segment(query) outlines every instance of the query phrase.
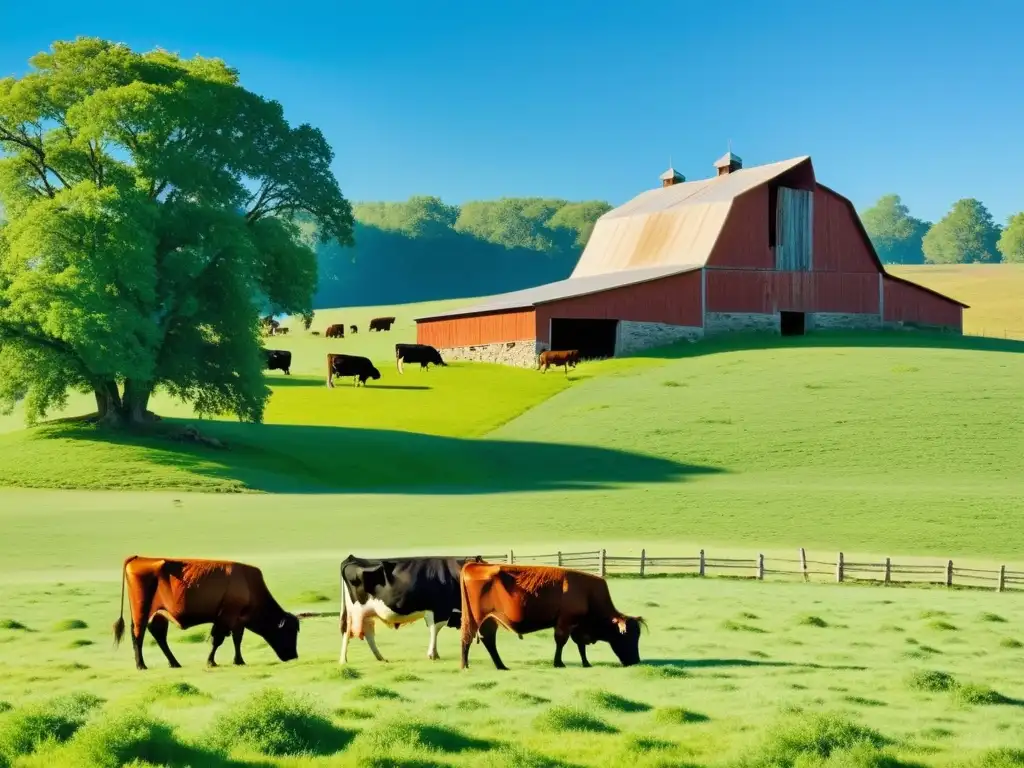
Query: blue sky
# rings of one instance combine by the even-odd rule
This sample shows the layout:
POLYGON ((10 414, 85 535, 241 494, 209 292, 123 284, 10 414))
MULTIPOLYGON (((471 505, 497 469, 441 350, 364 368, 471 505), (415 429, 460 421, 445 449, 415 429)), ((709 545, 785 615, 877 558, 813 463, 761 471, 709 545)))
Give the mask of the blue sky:
POLYGON ((23 73, 28 58, 55 39, 87 34, 121 41, 141 50, 159 46, 181 53, 220 57, 239 69, 246 87, 282 102, 289 120, 318 125, 336 150, 335 170, 347 196, 354 200, 402 200, 412 194, 437 194, 449 202, 530 195, 622 202, 656 182, 669 160, 690 179, 708 176, 729 141, 747 166, 810 153, 820 180, 865 207, 885 192, 899 192, 915 215, 936 221, 958 197, 981 198, 999 222, 1024 207, 1024 53, 1018 33, 1024 26, 1024 4, 1018 0, 955 2, 876 0, 848 3, 795 0, 714 2, 533 0, 480 2, 281 1, 68 2, 18 3, 0 13, 0 76, 23 73))

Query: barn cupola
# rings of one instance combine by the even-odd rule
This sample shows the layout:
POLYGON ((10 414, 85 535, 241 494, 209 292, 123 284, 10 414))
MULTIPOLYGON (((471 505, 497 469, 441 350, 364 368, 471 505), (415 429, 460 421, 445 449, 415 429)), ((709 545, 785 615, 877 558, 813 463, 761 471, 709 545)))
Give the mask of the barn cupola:
POLYGON ((717 175, 720 176, 728 174, 738 170, 742 169, 742 159, 730 151, 714 162, 714 166, 717 170, 717 175))
POLYGON ((685 176, 670 166, 660 177, 662 183, 662 187, 668 187, 676 184, 685 182, 685 176))

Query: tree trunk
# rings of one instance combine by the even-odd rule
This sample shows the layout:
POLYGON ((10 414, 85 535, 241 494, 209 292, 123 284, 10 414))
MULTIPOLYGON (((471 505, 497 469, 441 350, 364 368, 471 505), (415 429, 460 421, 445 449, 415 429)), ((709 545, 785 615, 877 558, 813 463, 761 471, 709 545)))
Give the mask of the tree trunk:
POLYGON ((153 384, 131 380, 125 380, 123 396, 119 390, 117 383, 113 381, 100 382, 93 388, 97 406, 98 422, 112 426, 133 426, 142 424, 150 420, 147 408, 153 384))

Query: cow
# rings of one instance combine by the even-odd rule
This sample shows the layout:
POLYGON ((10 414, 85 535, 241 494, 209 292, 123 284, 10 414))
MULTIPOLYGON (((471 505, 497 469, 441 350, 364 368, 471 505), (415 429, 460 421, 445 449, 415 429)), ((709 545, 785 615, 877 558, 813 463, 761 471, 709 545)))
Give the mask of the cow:
POLYGON ((332 324, 327 327, 324 334, 325 338, 344 338, 344 333, 345 329, 343 324, 332 324))
POLYGON ((285 335, 289 334, 289 328, 287 327, 280 327, 276 329, 276 334, 285 335))
POLYGON ((419 363, 422 369, 427 369, 430 363, 442 366, 447 366, 437 349, 430 345, 399 343, 395 345, 397 371, 403 374, 403 363, 419 363))
POLYGON ((350 332, 351 334, 355 334, 359 331, 357 325, 352 324, 354 325, 350 325, 350 332))
POLYGON ((333 353, 327 355, 327 388, 334 388, 333 380, 335 376, 341 377, 352 376, 356 377, 355 387, 361 383, 365 386, 367 379, 380 380, 380 373, 368 358, 364 357, 333 353))
POLYGON ((520 636, 540 630, 553 628, 555 641, 554 667, 565 667, 562 658, 563 647, 570 638, 577 644, 583 667, 590 667, 585 646, 600 641, 607 641, 624 667, 639 663, 639 639, 643 618, 624 615, 614 607, 606 580, 585 572, 553 567, 506 564, 485 564, 467 563, 461 571, 461 668, 467 668, 470 643, 478 635, 498 671, 507 669, 497 652, 496 637, 499 624, 520 636))
POLYGON ((395 317, 379 317, 371 319, 369 326, 369 331, 390 331, 392 325, 395 321, 395 317))
POLYGON ((290 375, 290 366, 292 358, 292 352, 285 350, 275 350, 263 349, 266 360, 266 370, 282 370, 286 375, 290 375))
POLYGON ((264 335, 273 336, 279 330, 280 325, 272 316, 268 316, 261 319, 260 324, 263 330, 264 335))
POLYGON ((350 554, 340 565, 341 597, 340 629, 342 634, 342 645, 339 663, 346 664, 350 638, 365 639, 377 661, 385 661, 375 642, 375 619, 397 630, 400 626, 423 618, 429 630, 430 636, 427 652, 428 659, 438 660, 437 637, 442 626, 460 627, 461 602, 459 580, 460 570, 466 562, 484 562, 482 558, 414 557, 379 560, 358 558, 350 554))
POLYGON ((282 609, 269 591, 259 568, 238 562, 192 559, 151 558, 136 555, 125 559, 122 570, 121 615, 113 626, 115 647, 121 643, 125 629, 123 598, 128 590, 132 639, 137 670, 146 670, 142 649, 147 625, 172 669, 181 667, 166 643, 169 621, 184 629, 212 622, 212 648, 207 660, 208 667, 216 667, 215 654, 229 633, 234 640, 234 665, 245 665, 240 651, 243 633, 247 629, 260 636, 269 644, 282 662, 298 659, 297 644, 300 619, 282 609))
POLYGON ((539 354, 538 371, 543 367, 544 374, 551 365, 558 366, 564 366, 566 375, 570 366, 574 368, 579 364, 579 354, 578 350, 566 350, 562 351, 546 350, 539 354))
POLYGON ((322 334, 318 331, 312 331, 311 334, 313 336, 318 336, 318 337, 322 334))

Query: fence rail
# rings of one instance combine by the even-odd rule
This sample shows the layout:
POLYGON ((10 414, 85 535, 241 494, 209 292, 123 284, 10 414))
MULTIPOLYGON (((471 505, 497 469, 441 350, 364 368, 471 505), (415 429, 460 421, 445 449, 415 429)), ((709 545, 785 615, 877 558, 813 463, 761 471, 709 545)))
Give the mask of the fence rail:
POLYGON ((779 577, 797 577, 808 583, 814 577, 825 577, 837 583, 911 584, 994 589, 999 592, 1024 591, 1024 571, 1010 571, 1004 565, 991 569, 955 566, 953 559, 940 563, 893 563, 890 557, 882 562, 849 562, 840 551, 835 561, 809 560, 805 548, 800 548, 798 556, 791 560, 777 557, 767 558, 761 553, 755 558, 710 557, 702 548, 697 556, 670 557, 648 556, 645 549, 637 556, 610 555, 604 549, 587 552, 559 552, 537 555, 520 555, 511 550, 505 555, 484 557, 485 560, 525 564, 559 566, 596 573, 601 576, 630 576, 649 577, 678 575, 715 576, 764 580, 766 576, 779 577))

